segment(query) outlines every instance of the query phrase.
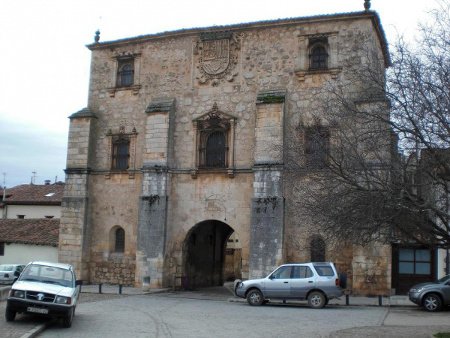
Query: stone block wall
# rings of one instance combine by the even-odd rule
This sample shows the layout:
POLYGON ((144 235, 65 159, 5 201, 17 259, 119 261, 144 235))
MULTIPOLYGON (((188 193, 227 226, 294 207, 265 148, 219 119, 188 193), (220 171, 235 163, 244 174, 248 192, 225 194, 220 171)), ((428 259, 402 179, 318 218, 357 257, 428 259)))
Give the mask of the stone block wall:
POLYGON ((354 294, 370 296, 385 295, 389 296, 391 292, 391 274, 392 268, 391 263, 392 251, 390 245, 383 245, 375 243, 364 247, 354 246, 353 253, 352 272, 353 270, 352 287, 354 294))
POLYGON ((135 276, 136 266, 134 258, 125 257, 121 256, 116 256, 112 255, 106 260, 95 260, 90 263, 91 277, 92 275, 91 282, 95 284, 101 283, 108 284, 113 284, 117 285, 120 284, 126 286, 135 286, 135 276))

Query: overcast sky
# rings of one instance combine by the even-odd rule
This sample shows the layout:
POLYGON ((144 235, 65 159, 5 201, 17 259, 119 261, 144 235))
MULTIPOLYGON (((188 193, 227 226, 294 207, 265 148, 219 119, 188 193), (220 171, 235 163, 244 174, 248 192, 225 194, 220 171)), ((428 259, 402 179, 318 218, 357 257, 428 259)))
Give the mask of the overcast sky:
MULTIPOLYGON (((94 32, 99 28, 101 32, 101 41, 105 41, 184 28, 203 27, 273 19, 358 11, 363 10, 364 0, 230 0, 223 1, 207 0, 167 0, 161 1, 141 0, 1 0, 0 19, 0 66, 0 186, 5 180, 7 187, 30 182, 35 171, 35 184, 43 184, 46 179, 64 181, 68 127, 69 123, 68 116, 86 106, 89 80, 90 51, 84 46, 93 42, 94 32)), ((435 3, 434 1, 372 0, 372 9, 378 12, 390 43, 395 41, 397 34, 406 34, 409 38, 413 37, 418 23, 435 3)))

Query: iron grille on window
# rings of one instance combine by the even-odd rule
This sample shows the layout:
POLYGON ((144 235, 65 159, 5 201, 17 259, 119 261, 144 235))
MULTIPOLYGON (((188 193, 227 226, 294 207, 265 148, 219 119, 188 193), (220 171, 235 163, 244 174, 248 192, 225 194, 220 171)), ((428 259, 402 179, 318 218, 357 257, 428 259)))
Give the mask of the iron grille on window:
POLYGON ((328 67, 328 55, 325 47, 321 45, 317 45, 317 46, 312 47, 310 57, 310 68, 313 69, 327 69, 328 67))
POLYGON ((226 166, 226 160, 225 162, 226 154, 226 147, 225 136, 223 132, 219 131, 215 131, 209 135, 206 142, 205 153, 205 166, 208 167, 222 167, 222 168, 226 166))
POLYGON ((327 164, 329 148, 329 132, 327 128, 321 127, 314 127, 308 128, 305 132, 305 152, 306 166, 312 168, 324 168, 327 164))
POLYGON ((119 60, 117 78, 117 86, 119 87, 123 87, 132 86, 134 82, 134 60, 132 59, 128 59, 124 60, 119 60))
POLYGON ((113 143, 112 167, 112 169, 121 170, 127 170, 129 166, 129 159, 130 155, 129 151, 130 145, 129 140, 125 139, 120 139, 113 143))
POLYGON ((123 253, 124 252, 125 242, 125 232, 122 228, 118 228, 115 232, 115 252, 119 253, 123 253))

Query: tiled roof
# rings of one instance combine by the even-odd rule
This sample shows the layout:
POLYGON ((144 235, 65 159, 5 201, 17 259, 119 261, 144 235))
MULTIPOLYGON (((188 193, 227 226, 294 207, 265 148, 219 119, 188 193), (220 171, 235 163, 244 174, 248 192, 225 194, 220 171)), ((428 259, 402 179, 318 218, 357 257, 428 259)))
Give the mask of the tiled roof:
POLYGON ((17 186, 12 188, 6 189, 6 204, 13 205, 23 204, 30 205, 61 205, 63 195, 64 187, 64 183, 58 183, 54 184, 43 185, 25 184, 17 186))
POLYGON ((25 244, 44 245, 52 246, 56 247, 58 244, 60 219, 0 219, 0 242, 25 244))

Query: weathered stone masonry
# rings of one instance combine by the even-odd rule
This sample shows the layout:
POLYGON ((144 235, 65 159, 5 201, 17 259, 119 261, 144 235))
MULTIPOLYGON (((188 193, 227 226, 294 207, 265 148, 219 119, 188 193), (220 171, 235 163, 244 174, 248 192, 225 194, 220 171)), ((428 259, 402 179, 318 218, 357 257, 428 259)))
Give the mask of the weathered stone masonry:
MULTIPOLYGON (((363 65, 362 40, 363 35, 388 65, 386 42, 376 12, 360 12, 177 31, 107 42, 97 42, 87 47, 93 52, 88 107, 70 117, 69 143, 59 251, 61 261, 72 263, 83 280, 94 282, 131 284, 144 287, 191 286, 207 283, 220 284, 224 279, 258 277, 265 275, 281 262, 310 260, 310 237, 320 234, 320 226, 310 219, 296 219, 289 210, 301 204, 290 188, 294 184, 299 188, 309 180, 285 183, 286 140, 297 133, 299 124, 311 124, 315 103, 322 98, 320 92, 328 81, 342 81, 348 76, 345 65, 352 62, 358 66, 363 65), (316 42, 325 46, 328 57, 327 68, 310 70, 310 50, 316 42), (117 140, 125 141, 127 167, 115 167, 119 154, 117 140), (131 70, 126 87, 120 84, 121 66, 126 63, 131 70), (117 228, 124 231, 123 247, 115 251, 117 228)), ((348 272, 355 293, 388 293, 390 288, 390 248, 375 245, 371 248, 346 247, 345 252, 326 247, 326 259, 335 261, 348 272)))

